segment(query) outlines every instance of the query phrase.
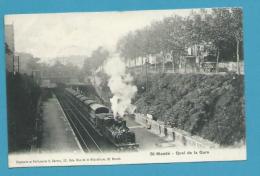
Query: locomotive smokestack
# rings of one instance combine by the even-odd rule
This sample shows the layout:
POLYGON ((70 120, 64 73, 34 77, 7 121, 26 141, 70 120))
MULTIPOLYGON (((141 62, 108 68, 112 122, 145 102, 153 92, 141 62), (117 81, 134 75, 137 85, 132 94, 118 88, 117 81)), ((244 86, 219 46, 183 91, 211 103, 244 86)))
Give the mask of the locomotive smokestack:
POLYGON ((137 91, 137 87, 136 86, 132 84, 133 78, 129 73, 126 73, 126 65, 122 60, 120 57, 116 56, 109 58, 106 63, 104 69, 105 72, 109 77, 108 85, 113 96, 110 100, 112 106, 111 107, 115 118, 118 114, 121 118, 126 113, 133 113, 135 109, 135 106, 131 104, 131 100, 133 99, 137 91))

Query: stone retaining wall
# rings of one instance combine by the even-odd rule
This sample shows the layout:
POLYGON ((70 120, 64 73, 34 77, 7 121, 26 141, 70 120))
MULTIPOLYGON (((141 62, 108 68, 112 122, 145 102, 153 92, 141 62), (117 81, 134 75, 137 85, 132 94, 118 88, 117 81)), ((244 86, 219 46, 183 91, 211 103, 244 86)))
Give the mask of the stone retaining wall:
POLYGON ((135 121, 140 124, 144 126, 153 133, 159 136, 164 137, 169 141, 173 141, 178 144, 180 145, 187 146, 191 146, 201 148, 214 148, 219 147, 219 145, 210 141, 200 138, 202 137, 195 136, 191 136, 189 133, 179 129, 175 128, 167 127, 169 126, 164 125, 164 123, 159 121, 155 121, 142 114, 137 113, 136 115, 135 113, 135 121))

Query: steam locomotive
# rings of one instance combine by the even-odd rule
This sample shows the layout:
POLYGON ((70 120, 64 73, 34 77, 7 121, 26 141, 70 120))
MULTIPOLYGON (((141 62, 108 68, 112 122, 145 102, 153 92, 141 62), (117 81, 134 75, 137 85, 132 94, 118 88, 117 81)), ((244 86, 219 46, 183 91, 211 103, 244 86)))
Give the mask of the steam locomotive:
POLYGON ((136 142, 135 135, 134 133, 130 131, 128 127, 126 125, 126 121, 123 119, 118 117, 116 118, 115 119, 110 109, 104 105, 100 104, 93 100, 88 98, 77 91, 74 90, 70 88, 66 88, 65 91, 68 95, 69 96, 75 100, 88 114, 88 120, 90 125, 96 130, 99 135, 103 136, 111 142, 117 149, 122 150, 128 149, 132 150, 136 150, 139 146, 136 142))

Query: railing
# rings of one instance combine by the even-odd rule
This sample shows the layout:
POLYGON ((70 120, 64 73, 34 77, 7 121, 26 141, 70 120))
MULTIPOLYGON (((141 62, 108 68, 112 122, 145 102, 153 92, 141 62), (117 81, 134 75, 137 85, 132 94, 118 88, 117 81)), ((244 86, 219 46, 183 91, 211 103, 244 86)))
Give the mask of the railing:
MULTIPOLYGON (((209 71, 208 70, 198 66, 199 65, 188 65, 180 67, 175 66, 173 69, 173 65, 172 67, 171 63, 169 63, 163 67, 163 65, 161 64, 155 65, 153 64, 141 65, 130 67, 128 67, 128 70, 136 73, 180 73, 206 73, 206 74, 210 73, 229 72, 237 72, 237 63, 235 62, 229 62, 223 63, 225 62, 220 62, 218 65, 218 72, 216 72, 216 69, 211 69, 213 70, 209 71)), ((239 62, 239 64, 240 74, 244 74, 244 62, 239 62)))

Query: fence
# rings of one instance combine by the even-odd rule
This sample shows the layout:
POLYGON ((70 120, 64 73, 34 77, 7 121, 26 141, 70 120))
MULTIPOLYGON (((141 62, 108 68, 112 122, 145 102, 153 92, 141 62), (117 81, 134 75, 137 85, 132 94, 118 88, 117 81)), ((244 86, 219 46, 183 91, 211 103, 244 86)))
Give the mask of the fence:
MULTIPOLYGON (((226 68, 228 71, 235 72, 237 71, 237 62, 223 62, 219 63, 219 68, 226 68)), ((239 62, 240 74, 244 74, 244 62, 239 62)))
MULTIPOLYGON (((136 73, 163 73, 161 72, 168 73, 209 73, 206 71, 201 67, 198 66, 200 65, 193 64, 181 65, 183 66, 178 65, 172 66, 172 63, 166 63, 164 67, 162 64, 153 65, 155 64, 140 65, 131 67, 128 67, 129 70, 136 73)), ((219 70, 219 72, 223 72, 221 71, 225 70, 225 72, 237 72, 237 63, 235 62, 221 62, 218 64, 219 70)), ((244 74, 244 62, 239 62, 239 64, 240 74, 244 74)), ((215 71, 211 73, 216 73, 215 71)))

